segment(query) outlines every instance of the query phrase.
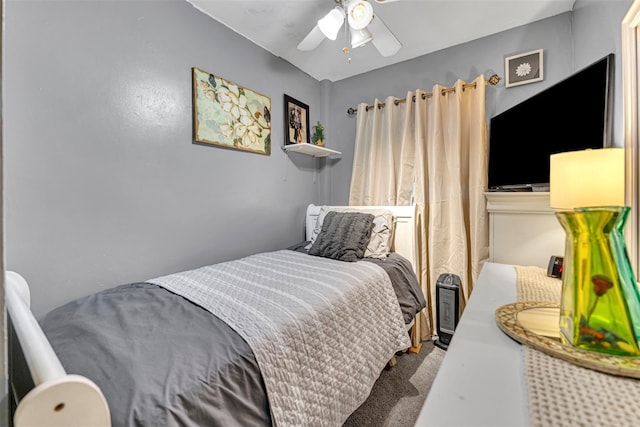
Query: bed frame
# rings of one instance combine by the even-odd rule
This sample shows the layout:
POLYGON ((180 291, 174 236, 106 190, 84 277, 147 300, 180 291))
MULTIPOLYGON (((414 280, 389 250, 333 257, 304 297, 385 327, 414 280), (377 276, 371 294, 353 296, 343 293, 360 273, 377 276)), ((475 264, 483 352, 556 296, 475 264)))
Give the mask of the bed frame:
POLYGON ((5 295, 9 324, 9 368, 10 390, 12 404, 19 403, 13 412, 13 425, 17 427, 60 426, 79 427, 84 426, 111 427, 110 413, 107 402, 99 388, 91 380, 79 375, 67 374, 30 309, 30 292, 26 281, 17 273, 8 270, 5 275, 5 295), (12 380, 25 376, 21 369, 25 364, 33 382, 33 388, 25 394, 23 382, 12 380), (18 343, 21 351, 14 350, 18 343))
MULTIPOLYGON (((109 409, 106 399, 96 384, 87 378, 79 375, 67 374, 30 309, 30 293, 28 285, 24 278, 15 272, 7 271, 5 275, 5 296, 8 313, 9 347, 9 374, 12 421, 14 427, 27 427, 52 426, 85 427, 89 425, 97 427, 111 427, 111 422, 109 409), (30 377, 32 383, 24 384, 25 377, 30 377)), ((415 206, 409 206, 351 206, 348 208, 384 208, 390 210, 394 216, 395 229, 393 237, 392 250, 410 260, 415 269, 416 252, 415 237, 415 206)), ((308 240, 313 229, 322 206, 309 205, 306 214, 306 235, 308 240)))

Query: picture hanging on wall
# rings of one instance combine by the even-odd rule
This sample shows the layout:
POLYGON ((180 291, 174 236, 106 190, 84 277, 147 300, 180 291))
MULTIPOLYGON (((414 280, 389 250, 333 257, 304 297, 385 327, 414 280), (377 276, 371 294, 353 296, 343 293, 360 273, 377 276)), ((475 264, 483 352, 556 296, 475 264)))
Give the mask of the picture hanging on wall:
POLYGON ((536 50, 516 55, 505 58, 505 87, 511 87, 541 81, 543 80, 543 49, 536 50))
POLYGON ((269 155, 271 151, 271 101, 268 97, 195 67, 192 67, 193 100, 193 130, 195 142, 269 155))
POLYGON ((310 143, 309 120, 309 106, 285 94, 284 98, 285 138, 285 145, 304 143, 310 143))

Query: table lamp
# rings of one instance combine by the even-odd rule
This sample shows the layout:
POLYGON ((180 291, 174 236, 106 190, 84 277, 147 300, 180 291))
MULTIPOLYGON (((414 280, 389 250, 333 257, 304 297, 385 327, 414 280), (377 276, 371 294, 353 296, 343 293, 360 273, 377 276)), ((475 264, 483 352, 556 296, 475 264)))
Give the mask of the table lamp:
POLYGON ((624 148, 604 148, 554 154, 550 156, 550 206, 556 210, 555 214, 566 233, 563 278, 560 309, 560 335, 563 343, 580 349, 624 356, 640 356, 640 296, 633 271, 630 264, 622 231, 631 208, 624 206, 624 148))

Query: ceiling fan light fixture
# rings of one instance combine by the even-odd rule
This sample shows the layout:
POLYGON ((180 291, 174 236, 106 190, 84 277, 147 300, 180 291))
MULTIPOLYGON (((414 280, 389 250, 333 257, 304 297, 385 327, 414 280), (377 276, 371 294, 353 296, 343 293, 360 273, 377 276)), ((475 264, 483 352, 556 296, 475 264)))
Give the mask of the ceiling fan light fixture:
POLYGON ((353 0, 348 3, 347 13, 349 25, 356 30, 360 30, 366 28, 369 24, 373 18, 373 9, 371 5, 368 1, 364 0, 353 0))
POLYGON ((357 30, 351 27, 350 31, 351 37, 351 48, 355 48, 363 46, 370 42, 373 38, 371 33, 365 28, 360 30, 357 30))
POLYGON ((318 27, 325 36, 326 37, 331 40, 335 40, 340 29, 344 21, 344 10, 339 7, 335 7, 326 15, 317 22, 318 27))

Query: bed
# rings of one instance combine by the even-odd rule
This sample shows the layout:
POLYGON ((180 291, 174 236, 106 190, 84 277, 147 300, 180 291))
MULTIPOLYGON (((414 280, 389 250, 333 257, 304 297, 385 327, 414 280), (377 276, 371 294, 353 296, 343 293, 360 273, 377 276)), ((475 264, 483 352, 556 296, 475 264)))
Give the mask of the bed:
POLYGON ((16 405, 14 416, 15 425, 103 425, 126 426, 146 425, 223 426, 340 426, 367 397, 378 376, 395 354, 411 347, 411 327, 414 317, 426 304, 412 266, 415 256, 414 207, 346 207, 309 205, 306 217, 306 240, 288 248, 120 286, 67 303, 35 321, 28 308, 28 286, 19 274, 7 271, 6 282, 9 316, 20 345, 10 346, 10 378, 16 405))

